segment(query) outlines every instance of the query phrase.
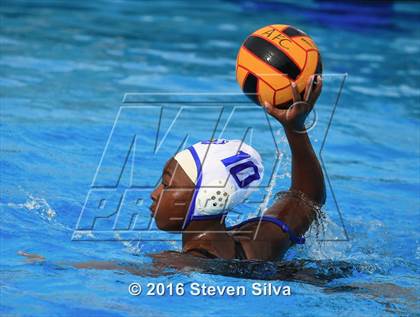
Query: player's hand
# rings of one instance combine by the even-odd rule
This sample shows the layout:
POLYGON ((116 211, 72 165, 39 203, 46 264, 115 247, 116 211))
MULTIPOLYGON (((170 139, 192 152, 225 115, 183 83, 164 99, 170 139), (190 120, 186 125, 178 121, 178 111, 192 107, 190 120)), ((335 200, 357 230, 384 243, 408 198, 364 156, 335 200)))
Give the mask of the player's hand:
POLYGON ((291 83, 291 87, 293 95, 293 99, 294 103, 287 109, 279 109, 267 102, 264 105, 265 110, 279 121, 285 128, 297 131, 305 131, 304 123, 306 118, 315 105, 315 103, 321 92, 322 86, 322 78, 318 75, 314 75, 309 78, 306 86, 303 101, 298 91, 297 85, 293 82, 291 83))

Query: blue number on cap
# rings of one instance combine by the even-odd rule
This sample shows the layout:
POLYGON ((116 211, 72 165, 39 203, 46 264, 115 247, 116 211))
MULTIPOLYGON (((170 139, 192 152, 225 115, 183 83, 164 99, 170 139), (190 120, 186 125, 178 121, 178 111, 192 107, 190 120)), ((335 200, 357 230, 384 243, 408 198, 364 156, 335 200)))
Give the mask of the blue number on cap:
MULTIPOLYGON (((238 164, 230 168, 229 172, 235 180, 239 187, 242 188, 247 187, 252 181, 260 179, 260 175, 258 171, 258 167, 250 160, 238 164), (253 168, 253 173, 249 175, 245 178, 241 180, 239 179, 238 174, 242 171, 249 168, 253 168)), ((251 157, 249 154, 239 150, 239 153, 233 156, 226 158, 222 160, 223 164, 227 167, 238 162, 251 157)))

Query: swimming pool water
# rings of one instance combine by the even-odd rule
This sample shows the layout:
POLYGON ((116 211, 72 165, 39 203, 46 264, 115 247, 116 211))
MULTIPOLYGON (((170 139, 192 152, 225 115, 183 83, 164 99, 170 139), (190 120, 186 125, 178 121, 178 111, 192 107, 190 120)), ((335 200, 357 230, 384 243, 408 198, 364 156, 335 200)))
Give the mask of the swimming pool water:
MULTIPOLYGON (((137 2, 133 1, 6 1, 1 4, 0 68, 1 120, 1 232, 1 314, 8 316, 170 316, 178 315, 199 316, 261 316, 282 314, 297 316, 352 314, 356 316, 418 315, 419 215, 420 91, 418 87, 420 71, 419 5, 407 2, 356 8, 350 1, 339 6, 332 1, 285 2, 223 1, 206 2, 170 1, 137 2), (71 241, 78 218, 124 95, 128 92, 162 92, 241 93, 235 81, 235 60, 238 47, 249 33, 266 24, 292 24, 308 32, 314 39, 323 55, 324 74, 348 74, 323 151, 323 158, 342 217, 344 229, 330 190, 326 207, 325 236, 337 241, 322 241, 313 234, 305 246, 291 249, 285 257, 295 268, 302 260, 309 261, 301 268, 315 271, 310 280, 271 275, 269 270, 282 271, 274 264, 258 268, 252 273, 213 269, 195 270, 153 274, 148 253, 180 249, 180 241, 165 242, 109 241, 71 241), (273 285, 288 285, 293 289, 290 297, 239 296, 235 297, 131 297, 126 288, 132 282, 196 282, 217 285, 250 285, 256 281, 263 282, 271 277, 273 285), (89 260, 114 260, 140 264, 148 273, 144 276, 135 276, 121 271, 83 270, 60 264, 89 260), (45 263, 28 264, 18 251, 41 254, 48 259, 45 263)), ((318 105, 319 124, 311 133, 314 146, 319 150, 340 82, 326 76, 324 90, 318 105)), ((274 190, 284 190, 288 185, 290 156, 286 152, 274 190)), ((165 163, 163 154, 160 162, 145 162, 145 170, 158 171, 165 163)), ((152 123, 150 118, 132 118, 136 122, 152 123)), ((149 213, 144 203, 142 221, 147 221, 149 213)), ((282 132, 277 126, 275 135, 281 140, 282 132)), ((269 156, 271 148, 263 148, 258 149, 269 156)))

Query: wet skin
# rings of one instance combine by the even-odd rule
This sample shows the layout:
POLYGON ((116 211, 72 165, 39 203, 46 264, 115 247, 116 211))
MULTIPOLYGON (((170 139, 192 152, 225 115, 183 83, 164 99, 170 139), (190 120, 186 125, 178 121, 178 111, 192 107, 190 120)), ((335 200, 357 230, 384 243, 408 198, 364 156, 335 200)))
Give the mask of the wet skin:
MULTIPOLYGON (((182 228, 194 190, 194 185, 175 159, 171 158, 166 164, 163 170, 161 183, 151 195, 152 200, 151 211, 159 229, 167 231, 174 231, 182 234, 183 242, 183 252, 202 257, 216 257, 226 259, 234 259, 237 255, 235 248, 235 243, 239 243, 242 248, 247 259, 262 260, 273 260, 281 258, 292 244, 288 236, 277 225, 267 222, 263 222, 258 226, 258 222, 245 224, 235 229, 235 232, 227 230, 223 220, 206 220, 192 221, 183 231, 182 228)), ((325 203, 325 188, 322 170, 304 127, 304 122, 307 116, 312 109, 321 91, 322 81, 319 76, 313 77, 308 80, 303 100, 293 82, 291 86, 294 98, 294 104, 287 110, 276 108, 269 104, 265 104, 265 110, 282 124, 292 153, 292 183, 288 194, 284 195, 265 211, 264 215, 276 217, 284 222, 298 235, 304 235, 315 218, 315 205, 319 206, 325 203)))
POLYGON ((161 182, 151 195, 153 202, 150 208, 152 218, 153 216, 159 229, 167 231, 181 231, 194 191, 194 184, 174 158, 171 158, 166 164, 163 170, 161 182))

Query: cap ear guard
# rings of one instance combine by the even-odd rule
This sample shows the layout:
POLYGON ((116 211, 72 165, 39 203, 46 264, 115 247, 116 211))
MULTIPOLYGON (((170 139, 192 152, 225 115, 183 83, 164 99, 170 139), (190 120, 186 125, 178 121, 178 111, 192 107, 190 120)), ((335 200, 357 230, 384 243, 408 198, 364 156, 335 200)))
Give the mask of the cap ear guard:
POLYGON ((231 197, 235 190, 234 186, 228 182, 225 187, 222 187, 223 182, 220 180, 208 184, 209 187, 204 188, 202 187, 199 192, 196 199, 195 212, 196 214, 205 215, 212 215, 220 213, 224 213, 226 210, 230 209, 231 197))

